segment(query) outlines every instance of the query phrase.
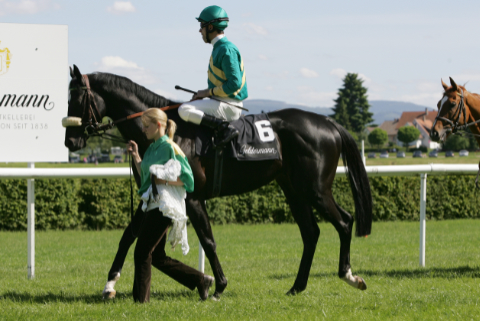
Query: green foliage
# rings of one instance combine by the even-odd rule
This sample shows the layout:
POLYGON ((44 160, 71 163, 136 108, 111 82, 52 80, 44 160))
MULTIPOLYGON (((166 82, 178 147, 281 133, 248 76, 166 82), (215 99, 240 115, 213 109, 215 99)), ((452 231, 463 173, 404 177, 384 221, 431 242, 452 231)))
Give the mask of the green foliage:
MULTIPOLYGON (((129 181, 125 179, 108 180, 53 179, 43 180, 36 179, 35 184, 35 228, 41 230, 90 229, 108 229, 123 228, 127 226, 130 220, 130 190, 129 181)), ((0 180, 0 224, 0 230, 27 230, 27 185, 26 180, 0 180)), ((133 181, 134 193, 134 211, 140 199, 136 194, 137 187, 133 181)))
MULTIPOLYGON (((130 221, 130 215, 131 211, 130 202, 131 197, 130 190, 130 186, 128 180, 114 180, 103 179, 99 180, 82 180, 82 189, 79 190, 79 199, 78 210, 82 218, 82 226, 88 229, 92 229, 96 230, 122 228, 126 227, 130 221)), ((137 188, 135 182, 131 182, 134 187, 134 212, 138 206, 139 198, 136 192, 137 188)))
POLYGON ((338 96, 335 100, 335 105, 333 109, 334 114, 330 116, 347 129, 361 134, 365 129, 367 124, 371 123, 373 121, 372 114, 369 110, 370 106, 367 99, 367 89, 363 85, 363 79, 358 78, 358 74, 352 73, 348 73, 343 80, 343 87, 339 89, 338 96))
MULTIPOLYGON (((126 227, 130 221, 130 188, 128 179, 106 180, 52 179, 50 180, 35 180, 35 193, 36 197, 35 220, 36 229, 44 230, 87 229, 92 230, 115 229, 126 227)), ((277 183, 273 182, 253 192, 206 201, 210 220, 214 224, 245 223, 290 223, 294 222, 291 212, 281 189, 277 183)), ((474 176, 429 176, 427 186, 427 219, 437 220, 461 218, 480 218, 480 200, 474 187, 474 176)), ((373 217, 374 221, 419 220, 420 177, 371 177, 370 181, 373 201, 373 217)), ((15 231, 26 230, 27 219, 26 214, 26 180, 0 180, 0 230, 10 230, 15 231)), ((336 202, 349 213, 355 214, 354 202, 347 178, 335 178, 333 186, 333 195, 336 202)), ((134 211, 138 205, 139 199, 136 193, 136 186, 134 183, 134 211)), ((315 220, 319 222, 325 219, 314 209, 315 220)))
MULTIPOLYGON (((462 136, 456 135, 450 135, 446 141, 443 144, 442 148, 445 150, 451 150, 458 151, 464 149, 469 149, 471 148, 470 144, 470 140, 469 137, 462 136)), ((476 141, 472 148, 476 148, 477 144, 476 141)))
POLYGON ((377 145, 379 148, 385 144, 388 140, 388 135, 386 131, 382 129, 378 128, 375 128, 368 136, 368 140, 370 144, 375 145, 377 145))
POLYGON ((404 126, 399 129, 397 135, 398 140, 404 143, 405 148, 407 148, 409 143, 414 141, 418 139, 420 134, 420 131, 416 128, 412 126, 404 126))
POLYGON ((336 103, 333 109, 334 113, 334 114, 329 116, 336 120, 335 121, 350 131, 352 130, 352 126, 350 122, 350 118, 348 114, 347 107, 344 100, 341 97, 337 98, 336 103))

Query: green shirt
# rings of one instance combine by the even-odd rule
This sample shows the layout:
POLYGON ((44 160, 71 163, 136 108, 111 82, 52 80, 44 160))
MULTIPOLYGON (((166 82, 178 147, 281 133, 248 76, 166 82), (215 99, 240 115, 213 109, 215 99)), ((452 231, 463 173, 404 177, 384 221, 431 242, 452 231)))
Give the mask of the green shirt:
POLYGON ((239 100, 245 100, 248 96, 247 86, 243 60, 237 47, 225 37, 223 37, 217 41, 213 47, 212 56, 211 55, 208 71, 208 88, 213 90, 214 95, 220 97, 227 97, 239 100))
POLYGON ((181 163, 181 171, 180 178, 187 192, 193 192, 194 188, 194 184, 193 173, 186 157, 179 155, 175 155, 174 149, 167 140, 169 135, 164 135, 148 147, 141 163, 141 186, 137 193, 141 195, 147 191, 151 184, 150 173, 149 169, 151 165, 157 164, 159 165, 163 165, 173 158, 181 163))

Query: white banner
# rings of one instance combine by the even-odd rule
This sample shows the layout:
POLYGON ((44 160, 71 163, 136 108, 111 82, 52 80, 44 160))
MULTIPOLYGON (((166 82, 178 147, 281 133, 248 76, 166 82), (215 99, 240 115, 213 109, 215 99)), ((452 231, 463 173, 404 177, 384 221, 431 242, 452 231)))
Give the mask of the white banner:
POLYGON ((67 115, 69 70, 68 65, 68 25, 41 25, 0 23, 0 162, 63 162, 68 161, 68 149, 64 146, 65 130, 61 124, 61 119, 67 115))

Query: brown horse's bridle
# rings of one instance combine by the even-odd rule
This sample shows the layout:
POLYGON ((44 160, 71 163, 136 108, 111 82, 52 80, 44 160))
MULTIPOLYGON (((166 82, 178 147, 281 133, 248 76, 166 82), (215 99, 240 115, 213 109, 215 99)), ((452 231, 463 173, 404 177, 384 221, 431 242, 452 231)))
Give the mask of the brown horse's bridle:
POLYGON ((440 116, 441 110, 444 106, 442 105, 437 117, 435 119, 432 128, 433 128, 438 120, 446 122, 450 125, 450 128, 445 129, 453 134, 466 134, 472 136, 480 136, 472 133, 458 133, 458 131, 465 131, 469 127, 474 125, 480 123, 480 120, 474 121, 467 124, 467 115, 466 111, 464 93, 460 87, 460 93, 457 92, 457 95, 461 98, 457 109, 454 115, 453 120, 440 116), (460 124, 459 121, 462 115, 463 113, 463 125, 460 124))
POLYGON ((446 129, 447 131, 451 131, 454 135, 458 130, 464 130, 471 125, 466 123, 466 110, 464 100, 464 96, 463 91, 460 87, 461 93, 456 92, 458 93, 457 94, 461 99, 456 112, 455 112, 453 121, 447 118, 443 117, 440 116, 441 110, 444 106, 442 104, 440 111, 439 111, 437 116, 434 121, 432 128, 434 127, 438 119, 439 120, 449 123, 451 127, 446 129), (462 114, 463 114, 464 121, 464 125, 460 125, 459 121, 462 114))
MULTIPOLYGON (((455 120, 451 120, 447 118, 439 116, 443 105, 442 105, 434 122, 431 129, 433 129, 437 121, 440 120, 448 123, 452 127, 445 129, 450 132, 454 135, 466 135, 480 137, 480 135, 471 133, 466 131, 467 128, 476 124, 480 123, 480 120, 472 121, 474 122, 467 123, 466 118, 467 117, 466 112, 464 93, 460 87, 460 93, 457 92, 457 94, 461 99, 458 108, 453 117, 455 120), (460 125, 459 121, 462 114, 463 114, 464 124, 460 125)), ((475 182, 477 189, 480 189, 479 181, 480 173, 480 162, 479 165, 479 170, 476 177, 475 182)))

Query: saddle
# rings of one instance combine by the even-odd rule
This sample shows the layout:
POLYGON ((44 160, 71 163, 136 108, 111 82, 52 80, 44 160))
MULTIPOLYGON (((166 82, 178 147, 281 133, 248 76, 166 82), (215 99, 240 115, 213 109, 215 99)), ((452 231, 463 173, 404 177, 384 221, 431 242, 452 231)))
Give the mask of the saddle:
POLYGON ((215 197, 219 195, 221 190, 221 183, 224 157, 233 158, 239 161, 254 161, 275 160, 282 159, 279 150, 279 144, 276 138, 267 114, 257 114, 239 117, 239 119, 229 123, 239 131, 238 137, 229 142, 222 148, 217 148, 215 143, 218 139, 216 131, 200 126, 198 128, 195 147, 196 151, 196 155, 206 157, 215 157, 213 188, 212 195, 215 197))
MULTIPOLYGON (((223 149, 223 154, 225 157, 234 158, 240 161, 252 161, 275 160, 280 159, 278 142, 272 128, 267 114, 255 114, 251 115, 242 116, 237 120, 230 122, 230 124, 239 131, 238 137, 225 145, 223 149)), ((215 131, 199 125, 196 140, 196 155, 206 157, 214 157, 217 149, 215 149, 217 139, 215 131)))

